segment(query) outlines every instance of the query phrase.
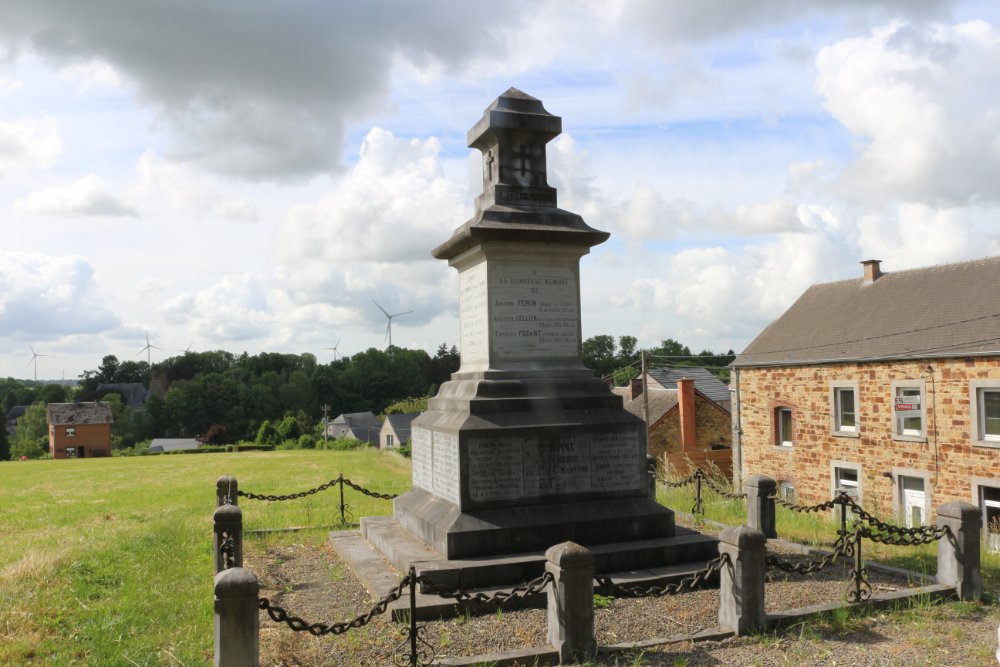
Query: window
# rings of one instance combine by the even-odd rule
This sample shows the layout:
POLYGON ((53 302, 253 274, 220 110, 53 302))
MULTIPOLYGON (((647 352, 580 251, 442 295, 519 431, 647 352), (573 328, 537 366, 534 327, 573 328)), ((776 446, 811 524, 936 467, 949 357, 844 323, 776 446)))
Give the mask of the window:
POLYGON ((833 382, 831 386, 831 425, 833 434, 854 437, 859 437, 858 410, 858 388, 856 382, 833 382))
POLYGON ((857 502, 859 494, 859 487, 858 470, 845 468, 834 467, 835 479, 835 489, 838 493, 841 489, 850 497, 857 502))
POLYGON ((792 419, 792 410, 789 408, 778 408, 776 411, 776 444, 780 446, 792 446, 793 442, 792 419))
POLYGON ((75 427, 68 427, 65 429, 65 433, 66 437, 75 437, 75 427))
POLYGON ((982 440, 995 441, 1000 441, 1000 390, 979 389, 977 400, 979 411, 979 432, 982 440))
POLYGON ((898 479, 899 507, 902 518, 907 528, 916 528, 923 525, 926 511, 926 499, 924 478, 899 475, 898 479))
POLYGON ((394 446, 393 441, 394 443, 393 435, 391 434, 387 434, 386 437, 386 448, 390 448, 394 446))
POLYGON ((925 380, 900 380, 892 382, 893 438, 899 440, 911 440, 926 441, 925 423, 926 419, 925 380))
POLYGON ((1000 551, 1000 488, 985 486, 979 486, 980 506, 983 512, 983 522, 986 547, 992 551, 1000 551))
POLYGON ((980 446, 993 447, 1000 447, 1000 379, 974 380, 970 382, 970 413, 973 444, 980 446))

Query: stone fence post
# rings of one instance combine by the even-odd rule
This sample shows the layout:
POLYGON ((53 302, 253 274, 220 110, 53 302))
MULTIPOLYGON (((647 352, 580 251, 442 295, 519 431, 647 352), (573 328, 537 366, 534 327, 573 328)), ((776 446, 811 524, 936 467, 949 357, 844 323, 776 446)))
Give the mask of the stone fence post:
POLYGON ((215 628, 214 635, 215 667, 259 667, 259 609, 258 605, 259 583, 253 572, 240 566, 221 571, 215 576, 214 595, 215 628))
POLYGON ((546 552, 546 572, 551 573, 554 579, 550 586, 547 597, 547 616, 548 628, 547 641, 558 650, 561 664, 571 664, 592 659, 596 653, 597 646, 594 630, 594 596, 593 592, 595 571, 594 557, 592 551, 572 542, 566 542, 550 547, 546 552))
POLYGON ((764 597, 766 538, 762 532, 748 526, 734 526, 723 530, 719 536, 719 553, 729 555, 729 562, 720 569, 720 598, 719 623, 734 630, 737 635, 764 628, 766 624, 764 597))
POLYGON ((775 503, 774 499, 777 489, 777 483, 773 478, 763 475, 754 475, 748 479, 746 484, 747 504, 747 522, 749 526, 760 531, 768 538, 776 538, 775 503))
POLYGON ((235 477, 229 476, 220 476, 217 481, 217 507, 227 504, 238 505, 238 483, 235 477))
POLYGON ((646 468, 648 479, 648 498, 655 502, 657 489, 656 487, 657 475, 657 461, 655 457, 647 453, 646 458, 646 468))
POLYGON ((236 505, 226 504, 217 508, 213 516, 214 521, 213 538, 214 562, 214 570, 216 574, 232 567, 237 568, 242 568, 243 562, 243 538, 242 515, 241 511, 236 505), (232 540, 232 562, 227 564, 226 559, 227 554, 222 549, 224 542, 227 538, 232 540))
POLYGON ((956 594, 960 600, 978 600, 983 592, 983 583, 980 568, 980 551, 982 526, 980 509, 964 501, 952 501, 939 507, 937 514, 937 526, 941 528, 946 526, 950 528, 951 534, 938 539, 938 566, 936 578, 937 583, 955 585, 956 594))

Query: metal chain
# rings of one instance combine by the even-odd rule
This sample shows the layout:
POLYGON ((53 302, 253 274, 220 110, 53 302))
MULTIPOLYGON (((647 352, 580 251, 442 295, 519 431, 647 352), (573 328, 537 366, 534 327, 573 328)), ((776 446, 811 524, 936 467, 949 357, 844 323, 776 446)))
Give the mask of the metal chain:
POLYGON ((669 488, 677 488, 689 485, 695 481, 701 474, 700 469, 696 469, 696 471, 684 479, 674 482, 663 481, 662 483, 669 488))
POLYGON ((889 527, 897 530, 879 531, 874 531, 869 528, 861 528, 861 535, 877 543, 899 546, 915 546, 934 542, 951 533, 950 528, 946 526, 938 528, 932 527, 925 527, 914 529, 901 528, 889 525, 889 527))
POLYGON ((703 481, 717 494, 723 497, 734 500, 738 500, 747 498, 747 493, 738 493, 727 491, 706 475, 703 475, 703 481))
POLYGON ((379 499, 391 500, 397 497, 399 494, 386 494, 374 492, 355 484, 347 478, 343 478, 343 483, 355 490, 358 491, 367 496, 379 499))
POLYGON ((500 591, 491 595, 487 595, 481 592, 471 593, 465 590, 456 590, 430 583, 422 577, 417 577, 422 585, 422 591, 445 598, 451 598, 461 602, 471 602, 479 604, 503 604, 512 599, 520 599, 543 592, 548 584, 554 581, 553 575, 546 571, 543 575, 529 582, 524 583, 508 591, 500 591))
POLYGON ((321 492, 334 486, 341 481, 337 478, 310 490, 292 494, 284 495, 267 495, 250 493, 238 490, 237 494, 252 500, 277 501, 283 501, 303 498, 321 492))
POLYGON ((233 536, 229 531, 223 531, 220 536, 220 541, 219 550, 223 557, 222 560, 223 569, 229 569, 235 567, 235 544, 233 536))
POLYGON ((258 602, 258 607, 267 612, 272 621, 286 624, 295 632, 306 631, 315 636, 320 636, 328 634, 337 635, 342 634, 353 628, 359 628, 368 624, 374 617, 385 613, 389 604, 399 599, 410 584, 412 578, 408 576, 399 582, 398 586, 382 599, 368 612, 348 621, 328 625, 321 623, 310 624, 298 617, 289 615, 285 609, 271 604, 267 598, 261 598, 258 602))
POLYGON ((854 554, 854 541, 856 534, 840 535, 834 545, 834 551, 816 560, 805 563, 796 563, 780 559, 776 556, 769 554, 765 556, 765 566, 776 568, 785 572, 801 574, 811 574, 821 570, 843 558, 851 558, 854 554))
POLYGON ((676 595, 695 588, 707 582, 710 576, 731 562, 729 554, 720 554, 720 556, 710 561, 704 569, 698 571, 693 574, 674 583, 667 583, 660 587, 652 586, 617 584, 608 577, 601 575, 595 576, 595 581, 601 586, 606 588, 613 594, 622 597, 658 597, 666 595, 676 595))
POLYGON ((841 496, 829 501, 815 505, 809 506, 798 505, 783 500, 775 496, 768 497, 775 501, 777 504, 794 511, 806 513, 815 512, 831 509, 843 503, 838 502, 841 496))

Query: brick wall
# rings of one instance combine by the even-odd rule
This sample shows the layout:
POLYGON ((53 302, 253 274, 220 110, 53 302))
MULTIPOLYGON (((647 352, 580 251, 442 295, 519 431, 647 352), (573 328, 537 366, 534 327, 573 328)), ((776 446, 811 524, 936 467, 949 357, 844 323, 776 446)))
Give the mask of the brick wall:
POLYGON ((740 368, 739 375, 741 438, 744 477, 763 473, 795 485, 796 502, 810 504, 824 502, 831 497, 831 461, 843 461, 861 465, 861 501, 888 516, 895 512, 898 495, 895 479, 883 476, 886 472, 911 476, 925 475, 929 510, 954 499, 979 504, 973 489, 973 477, 1000 485, 1000 449, 973 445, 970 380, 1000 380, 1000 360, 995 359, 949 359, 900 362, 896 361, 780 368, 740 368), (893 437, 893 381, 916 381, 923 380, 926 417, 923 427, 925 438, 905 441, 893 437), (852 381, 857 383, 857 438, 832 434, 831 409, 831 382, 852 381), (776 446, 776 410, 780 407, 791 407, 793 418, 793 446, 776 446))
POLYGON ((49 445, 52 458, 57 459, 67 458, 66 448, 70 447, 79 448, 84 447, 84 458, 111 456, 111 424, 105 423, 103 424, 49 425, 49 445), (75 429, 75 436, 66 435, 67 428, 75 429))
POLYGON ((717 405, 696 392, 694 396, 696 439, 696 450, 685 453, 681 451, 679 405, 673 408, 651 426, 648 444, 648 452, 660 461, 667 455, 674 469, 680 473, 684 472, 680 465, 686 457, 696 466, 706 459, 705 453, 709 452, 708 459, 720 467, 727 476, 731 476, 731 449, 724 450, 720 453, 711 451, 711 445, 716 444, 732 445, 731 428, 731 415, 717 405))

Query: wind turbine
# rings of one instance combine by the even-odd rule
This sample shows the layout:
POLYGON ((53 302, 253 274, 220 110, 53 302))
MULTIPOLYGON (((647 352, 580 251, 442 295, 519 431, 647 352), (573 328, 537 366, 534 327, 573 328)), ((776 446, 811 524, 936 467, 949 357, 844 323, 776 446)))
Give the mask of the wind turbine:
POLYGON ((387 318, 388 322, 386 336, 388 343, 388 349, 392 348, 391 326, 393 318, 414 312, 412 310, 393 314, 390 314, 376 302, 372 301, 387 318))
POLYGON ((338 348, 342 338, 338 338, 337 343, 332 347, 328 347, 324 349, 333 351, 334 355, 334 361, 338 360, 339 354, 338 348))
POLYGON ((50 356, 46 354, 40 354, 34 351, 33 347, 29 344, 29 349, 31 350, 32 356, 27 365, 31 365, 34 364, 34 380, 37 381, 37 357, 50 356))
POLYGON ((194 338, 184 350, 176 350, 176 352, 180 352, 186 354, 190 352, 194 342, 194 338))
POLYGON ((136 356, 140 356, 143 351, 147 352, 147 362, 151 369, 151 349, 156 349, 162 351, 162 349, 157 346, 151 344, 148 334, 148 330, 145 331, 146 342, 146 346, 139 351, 136 356))

